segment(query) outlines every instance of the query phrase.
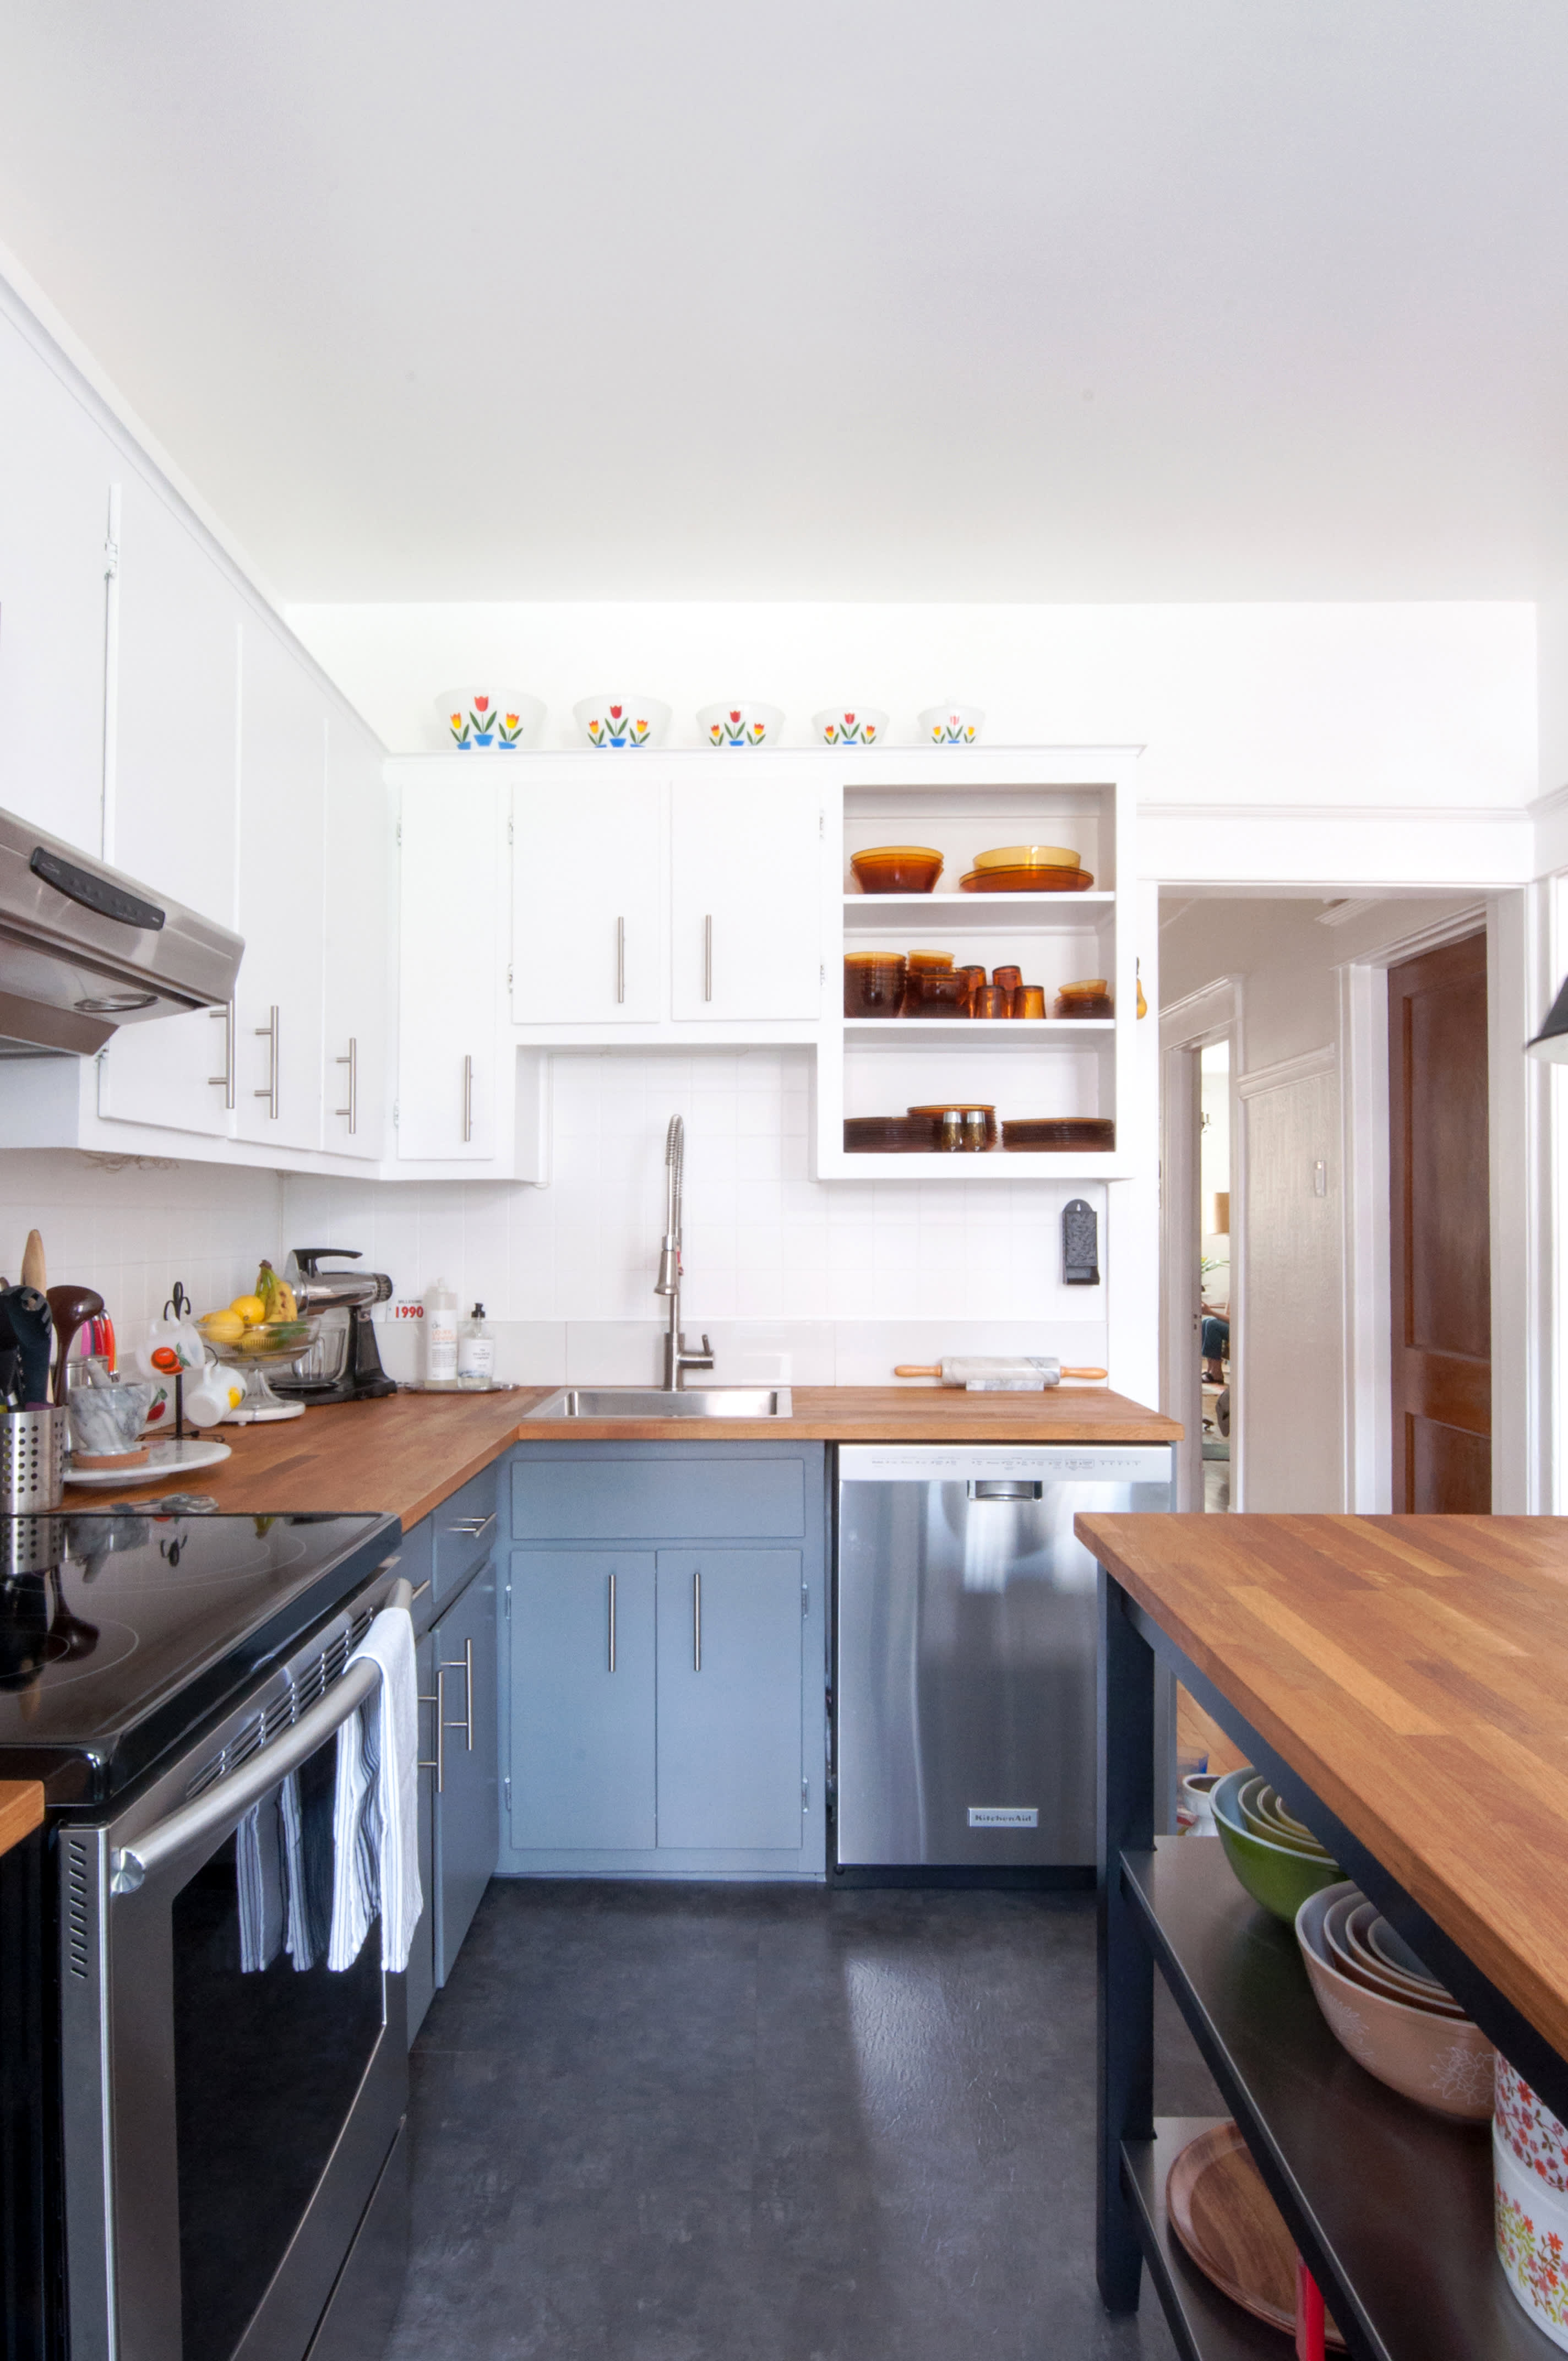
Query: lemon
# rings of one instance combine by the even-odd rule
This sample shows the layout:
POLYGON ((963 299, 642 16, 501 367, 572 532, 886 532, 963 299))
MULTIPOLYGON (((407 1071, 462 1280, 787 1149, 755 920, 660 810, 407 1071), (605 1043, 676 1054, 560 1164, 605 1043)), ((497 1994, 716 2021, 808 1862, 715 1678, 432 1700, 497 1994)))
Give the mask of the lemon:
POLYGON ((260 1298, 253 1293, 235 1298, 229 1308, 232 1312, 238 1315, 243 1324, 247 1327, 255 1326, 265 1319, 265 1308, 260 1298))
POLYGON ((242 1315, 232 1310, 225 1310, 204 1315, 199 1323, 204 1336, 213 1344, 232 1344, 243 1335, 246 1324, 242 1315))
POLYGON ((241 1350, 247 1353, 260 1353, 274 1349, 273 1343, 269 1337, 254 1328, 241 1338, 241 1350))

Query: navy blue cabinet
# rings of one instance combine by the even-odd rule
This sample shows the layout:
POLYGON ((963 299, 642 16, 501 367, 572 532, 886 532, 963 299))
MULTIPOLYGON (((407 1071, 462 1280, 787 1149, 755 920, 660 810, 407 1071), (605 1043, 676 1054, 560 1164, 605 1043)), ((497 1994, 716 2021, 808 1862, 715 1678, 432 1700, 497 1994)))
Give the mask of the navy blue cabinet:
POLYGON ((825 1873, 826 1549, 822 1445, 589 1444, 515 1449, 510 1477, 512 1545, 509 1561, 503 1870, 521 1874, 822 1877, 825 1873))

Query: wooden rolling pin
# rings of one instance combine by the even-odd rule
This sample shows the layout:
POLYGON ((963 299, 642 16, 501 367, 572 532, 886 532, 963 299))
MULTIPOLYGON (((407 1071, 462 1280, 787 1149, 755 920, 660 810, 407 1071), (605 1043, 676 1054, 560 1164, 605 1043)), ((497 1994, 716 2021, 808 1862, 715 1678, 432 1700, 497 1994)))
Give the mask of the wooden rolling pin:
POLYGON ((1063 1379, 1095 1382, 1107 1380, 1108 1373, 1104 1368, 1064 1367, 1055 1356, 948 1356, 935 1365, 896 1365, 893 1374, 902 1378, 938 1378, 946 1386, 979 1390, 1037 1390, 1057 1386, 1063 1379))

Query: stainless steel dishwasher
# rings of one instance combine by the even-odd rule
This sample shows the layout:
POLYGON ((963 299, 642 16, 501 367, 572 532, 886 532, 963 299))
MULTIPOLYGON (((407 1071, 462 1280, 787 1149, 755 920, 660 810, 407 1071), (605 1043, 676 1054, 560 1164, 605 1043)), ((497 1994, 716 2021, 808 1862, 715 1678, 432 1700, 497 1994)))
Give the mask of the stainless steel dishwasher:
MULTIPOLYGON (((1097 1569, 1071 1529, 1078 1511, 1167 1510, 1172 1500, 1173 1454, 1169 1445, 900 1446, 857 1444, 838 1448, 836 1602, 833 1681, 836 1870, 1029 1872, 1090 1870, 1095 1861, 1097 1569)), ((1174 1719, 1167 1693, 1158 1743, 1174 1766, 1174 1719)))

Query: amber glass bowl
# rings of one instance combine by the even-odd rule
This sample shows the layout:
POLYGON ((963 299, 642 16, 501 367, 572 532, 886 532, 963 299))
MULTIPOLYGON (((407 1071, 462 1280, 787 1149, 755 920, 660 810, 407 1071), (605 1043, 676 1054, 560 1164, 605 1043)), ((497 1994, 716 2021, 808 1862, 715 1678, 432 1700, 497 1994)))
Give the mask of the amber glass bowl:
POLYGON ((938 850, 916 846, 887 846, 863 850, 851 855, 850 866, 862 894, 913 894, 932 892, 944 868, 943 855, 938 850))
POLYGON ((960 1018, 970 1015, 969 987, 965 975, 950 967, 943 969, 918 969, 912 964, 905 984, 903 1014, 909 1018, 960 1018))
POLYGON ((867 952, 844 955, 844 1016, 852 1018, 895 1018, 902 1014, 905 985, 907 963, 903 954, 867 952))

